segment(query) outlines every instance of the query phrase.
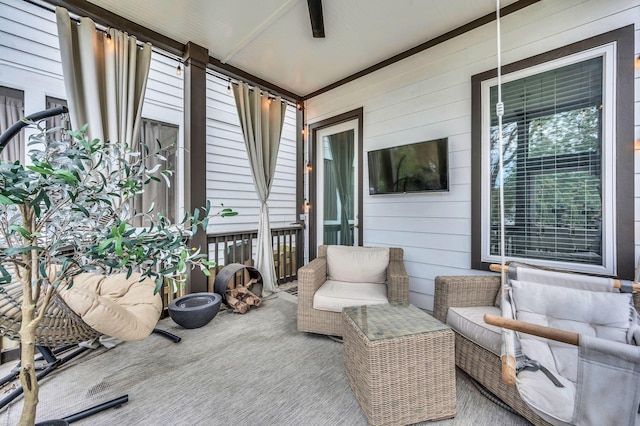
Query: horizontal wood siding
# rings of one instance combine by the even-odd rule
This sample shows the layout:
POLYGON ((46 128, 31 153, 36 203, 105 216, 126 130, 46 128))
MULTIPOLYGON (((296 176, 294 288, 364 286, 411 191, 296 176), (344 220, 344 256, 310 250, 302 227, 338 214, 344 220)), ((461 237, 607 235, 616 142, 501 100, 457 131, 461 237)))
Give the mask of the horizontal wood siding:
MULTIPOLYGON (((207 198, 212 202, 214 212, 222 204, 239 212, 239 216, 227 218, 216 217, 210 222, 208 233, 215 233, 257 229, 260 206, 254 187, 245 146, 233 95, 227 91, 228 81, 214 75, 207 75, 207 174, 206 178, 207 198)), ((295 189, 296 169, 296 108, 290 104, 287 108, 278 156, 275 175, 268 202, 270 217, 271 227, 285 227, 296 221, 295 189)))
MULTIPOLYGON (((405 249, 405 262, 410 278, 410 299, 417 306, 429 309, 433 307, 433 285, 435 276, 481 273, 470 269, 471 255, 471 76, 496 67, 496 45, 495 22, 474 30, 371 74, 308 100, 306 104, 307 124, 317 122, 360 107, 364 108, 365 189, 363 219, 365 246, 399 246, 405 249), (370 196, 366 190, 368 179, 366 151, 445 137, 449 139, 451 191, 447 193, 406 194, 370 196)), ((565 0, 539 2, 502 19, 502 63, 510 63, 630 24, 636 25, 636 58, 640 53, 640 5, 637 0, 565 0)), ((640 70, 636 69, 636 133, 636 258, 640 253, 640 134, 640 70)))

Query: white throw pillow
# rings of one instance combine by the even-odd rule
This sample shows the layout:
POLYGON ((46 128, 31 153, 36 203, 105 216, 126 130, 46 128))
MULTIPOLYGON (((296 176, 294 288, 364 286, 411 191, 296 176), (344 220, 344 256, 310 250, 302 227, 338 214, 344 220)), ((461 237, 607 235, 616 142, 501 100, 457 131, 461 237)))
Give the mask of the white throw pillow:
POLYGON ((386 283, 387 268, 389 261, 389 248, 341 246, 329 246, 327 249, 327 259, 328 279, 338 281, 364 283, 386 283))

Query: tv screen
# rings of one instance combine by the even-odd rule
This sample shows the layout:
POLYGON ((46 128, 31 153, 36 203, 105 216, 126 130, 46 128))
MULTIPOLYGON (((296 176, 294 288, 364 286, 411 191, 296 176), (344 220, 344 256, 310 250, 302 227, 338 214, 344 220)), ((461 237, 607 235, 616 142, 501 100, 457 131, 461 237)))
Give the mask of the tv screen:
POLYGON ((441 139, 387 148, 368 152, 369 190, 370 195, 381 194, 418 192, 427 191, 449 191, 448 170, 448 138, 441 139))

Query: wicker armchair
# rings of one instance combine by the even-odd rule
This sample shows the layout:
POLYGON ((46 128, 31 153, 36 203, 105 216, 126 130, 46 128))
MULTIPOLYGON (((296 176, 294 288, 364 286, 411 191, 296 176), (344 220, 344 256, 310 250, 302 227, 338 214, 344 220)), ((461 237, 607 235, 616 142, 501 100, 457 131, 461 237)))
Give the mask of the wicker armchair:
MULTIPOLYGON (((341 312, 314 309, 313 302, 315 293, 327 280, 327 246, 321 245, 318 249, 318 256, 311 262, 298 270, 298 297, 297 326, 299 331, 336 336, 343 336, 341 312)), ((408 291, 408 276, 403 261, 403 248, 389 248, 389 261, 386 271, 387 298, 389 302, 409 302, 408 291)))

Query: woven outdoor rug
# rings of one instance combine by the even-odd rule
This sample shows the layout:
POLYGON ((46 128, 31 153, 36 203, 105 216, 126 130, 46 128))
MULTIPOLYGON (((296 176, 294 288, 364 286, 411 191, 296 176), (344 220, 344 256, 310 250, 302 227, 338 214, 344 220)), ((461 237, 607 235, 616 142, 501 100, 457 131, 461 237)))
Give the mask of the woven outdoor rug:
MULTIPOLYGON (((206 326, 191 330, 181 328, 168 318, 160 321, 159 327, 181 336, 182 342, 175 344, 158 335, 152 335, 142 342, 127 342, 108 350, 100 350, 70 363, 42 381, 37 421, 64 417, 97 404, 127 394, 130 400, 118 409, 111 409, 74 423, 78 425, 292 425, 367 425, 366 420, 344 376, 342 345, 326 337, 296 332, 296 298, 288 294, 264 301, 263 305, 244 315, 223 311, 206 326)), ((458 370, 457 379, 458 406, 456 418, 427 424, 444 425, 528 425, 527 421, 502 409, 479 393, 465 374, 458 370)), ((21 398, 0 413, 0 425, 16 425, 21 406, 21 398)))

